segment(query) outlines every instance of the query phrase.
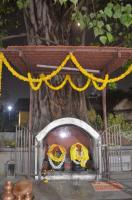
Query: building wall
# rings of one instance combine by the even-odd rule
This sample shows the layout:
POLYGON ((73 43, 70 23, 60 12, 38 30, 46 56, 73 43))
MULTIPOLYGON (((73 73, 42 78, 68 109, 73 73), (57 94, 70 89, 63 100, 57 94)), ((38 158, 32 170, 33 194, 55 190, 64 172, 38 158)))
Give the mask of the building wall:
POLYGON ((125 121, 131 121, 132 123, 132 101, 131 101, 126 98, 124 99, 115 106, 114 109, 113 109, 116 114, 123 114, 125 119, 127 120, 125 121))
POLYGON ((15 150, 12 148, 0 148, 0 176, 5 176, 6 169, 6 165, 7 161, 14 160, 15 160, 15 150))
POLYGON ((20 111, 19 114, 19 125, 20 127, 24 127, 27 126, 29 118, 29 112, 24 111, 20 111))
POLYGON ((15 140, 16 133, 14 132, 0 132, 0 141, 3 140, 11 140, 9 141, 15 140))

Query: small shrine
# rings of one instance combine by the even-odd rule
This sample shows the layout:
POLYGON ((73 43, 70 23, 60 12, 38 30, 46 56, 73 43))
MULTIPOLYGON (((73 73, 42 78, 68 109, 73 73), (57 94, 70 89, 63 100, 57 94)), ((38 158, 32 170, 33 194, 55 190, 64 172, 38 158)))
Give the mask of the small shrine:
MULTIPOLYGON (((88 88, 92 86, 102 94, 102 106, 104 121, 104 129, 107 130, 106 98, 106 88, 108 84, 117 82, 121 80, 132 73, 132 63, 125 70, 123 67, 132 57, 132 48, 112 47, 100 47, 78 46, 10 46, 7 48, 1 50, 0 57, 0 92, 2 86, 1 82, 2 76, 2 67, 6 67, 10 73, 21 81, 26 82, 30 87, 30 108, 29 119, 28 144, 28 165, 27 169, 29 175, 33 172, 36 179, 47 179, 51 180, 56 179, 85 179, 87 180, 100 179, 102 175, 102 158, 101 145, 102 141, 100 133, 97 132, 94 127, 91 127, 86 120, 81 118, 69 110, 68 111, 68 115, 65 110, 61 109, 61 118, 58 114, 59 105, 65 107, 65 104, 58 104, 55 110, 54 94, 50 107, 54 106, 54 113, 55 119, 50 115, 48 111, 43 109, 44 105, 41 100, 38 107, 34 100, 36 98, 36 103, 44 95, 38 91, 44 86, 46 92, 50 90, 56 92, 64 89, 68 85, 78 93, 89 92, 88 88), (62 80, 57 86, 52 79, 60 75, 62 76, 62 80), (77 79, 74 78, 75 74, 77 78, 80 75, 84 77, 82 85, 76 83, 77 79), (119 68, 122 68, 121 73, 117 76, 113 76, 113 72, 119 68), (47 119, 46 124, 43 125, 43 119, 47 119), (37 98, 33 95, 38 92, 37 98), (39 115, 42 114, 43 118, 39 115)), ((80 105, 74 108, 77 110, 86 105, 80 105)), ((63 101, 63 95, 59 97, 59 102, 63 101)), ((47 98, 45 101, 48 104, 47 98)), ((72 98, 71 101, 75 101, 72 98)), ((72 105, 70 109, 72 110, 72 105)))

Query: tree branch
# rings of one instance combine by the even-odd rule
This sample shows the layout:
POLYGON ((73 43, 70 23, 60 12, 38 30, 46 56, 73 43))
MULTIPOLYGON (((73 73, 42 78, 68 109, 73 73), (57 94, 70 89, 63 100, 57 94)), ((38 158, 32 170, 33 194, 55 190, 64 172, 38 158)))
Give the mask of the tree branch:
POLYGON ((0 37, 0 40, 3 40, 1 41, 6 40, 17 38, 26 37, 28 35, 25 33, 20 33, 22 34, 14 35, 7 36, 3 37, 0 37))
POLYGON ((94 0, 92 0, 93 12, 95 13, 96 12, 95 9, 94 0))
MULTIPOLYGON (((16 38, 26 37, 28 35, 26 33, 22 33, 17 35, 13 35, 2 37, 0 37, 0 40, 5 41, 3 40, 8 40, 16 38)), ((47 42, 52 43, 50 44, 58 45, 58 44, 51 40, 46 40, 45 38, 41 37, 40 38, 41 40, 47 42)))
POLYGON ((47 42, 49 42, 51 44, 57 45, 59 44, 51 40, 48 40, 42 37, 38 37, 40 38, 40 40, 47 42))

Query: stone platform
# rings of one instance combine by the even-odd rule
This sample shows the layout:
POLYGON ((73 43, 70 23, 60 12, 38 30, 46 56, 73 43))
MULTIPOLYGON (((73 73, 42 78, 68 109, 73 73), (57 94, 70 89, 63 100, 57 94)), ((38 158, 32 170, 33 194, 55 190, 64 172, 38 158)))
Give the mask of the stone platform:
MULTIPOLYGON (((98 178, 97 174, 94 171, 90 170, 88 171, 76 171, 78 172, 72 171, 67 172, 65 171, 52 171, 48 172, 46 176, 44 177, 45 176, 41 176, 41 180, 45 179, 50 180, 85 180, 89 181, 93 180, 97 180, 98 178)), ((36 176, 36 180, 38 180, 38 176, 36 176)))
MULTIPOLYGON (((91 184, 95 181, 79 180, 50 180, 46 183, 45 184, 44 180, 38 181, 33 180, 35 179, 31 179, 33 183, 33 188, 34 200, 132 200, 132 172, 129 173, 125 172, 127 173, 117 175, 111 176, 111 180, 116 181, 120 183, 124 186, 122 190, 118 191, 103 191, 96 192, 91 184)), ((7 179, 3 178, 5 177, 0 177, 0 196, 1 196, 3 188, 4 183, 7 179)), ((14 183, 18 181, 27 178, 25 177, 17 177, 13 180, 10 180, 14 183)))

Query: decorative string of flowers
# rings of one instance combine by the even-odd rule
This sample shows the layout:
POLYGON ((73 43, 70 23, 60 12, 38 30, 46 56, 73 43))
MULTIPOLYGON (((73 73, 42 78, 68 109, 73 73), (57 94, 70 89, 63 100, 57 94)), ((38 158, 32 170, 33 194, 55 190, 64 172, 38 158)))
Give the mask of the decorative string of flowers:
POLYGON ((84 145, 80 143, 75 143, 77 144, 73 144, 70 149, 70 156, 72 161, 76 164, 80 164, 80 166, 84 168, 86 165, 86 163, 89 159, 89 154, 88 150, 84 145))
POLYGON ((39 78, 33 78, 30 72, 27 75, 27 77, 17 72, 9 63, 3 53, 0 53, 0 94, 1 92, 1 88, 2 70, 2 65, 3 63, 12 74, 14 76, 20 80, 23 81, 28 82, 31 88, 35 91, 39 90, 43 81, 50 89, 55 90, 59 90, 63 88, 66 84, 68 82, 73 89, 79 92, 86 90, 89 86, 92 81, 94 87, 98 90, 102 90, 106 87, 108 83, 113 83, 125 78, 125 77, 131 73, 132 73, 132 63, 125 72, 119 76, 114 78, 109 79, 109 75, 107 73, 104 78, 99 78, 94 75, 91 73, 87 72, 87 70, 83 68, 72 53, 68 54, 62 62, 57 68, 57 69, 47 75, 43 74, 40 74, 39 78), (71 77, 72 76, 67 74, 62 82, 57 86, 53 86, 49 81, 54 77, 59 74, 59 73, 65 66, 70 59, 79 70, 87 79, 86 83, 84 86, 80 87, 76 86, 73 82, 71 77), (101 83, 102 83, 102 85, 98 85, 101 83))
POLYGON ((97 81, 92 80, 93 84, 96 89, 101 91, 102 90, 106 87, 108 82, 109 76, 110 75, 106 74, 104 81, 100 87, 96 82, 97 81))
POLYGON ((1 97, 2 84, 2 60, 0 58, 0 95, 1 97))
POLYGON ((53 169, 60 169, 62 166, 65 160, 66 155, 66 151, 64 147, 60 145, 56 144, 52 144, 48 150, 48 151, 47 153, 49 162, 53 169))
POLYGON ((34 83, 33 79, 34 80, 31 76, 31 73, 28 73, 28 79, 30 87, 35 91, 39 90, 41 86, 43 80, 42 79, 38 79, 38 82, 36 83, 34 83), (36 85, 35 86, 35 84, 36 84, 36 85))

